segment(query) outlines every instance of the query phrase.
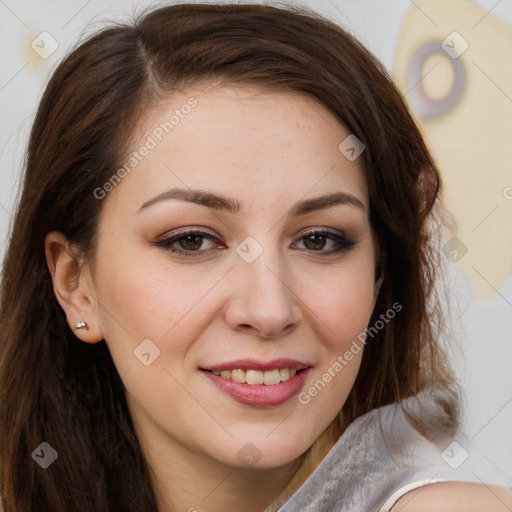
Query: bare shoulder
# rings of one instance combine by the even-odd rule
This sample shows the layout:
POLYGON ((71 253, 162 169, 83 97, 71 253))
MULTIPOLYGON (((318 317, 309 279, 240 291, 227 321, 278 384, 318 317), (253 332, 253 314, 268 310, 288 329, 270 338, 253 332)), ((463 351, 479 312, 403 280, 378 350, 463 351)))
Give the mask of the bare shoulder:
POLYGON ((460 482, 443 482, 428 485, 411 491, 402 496, 392 508, 390 512, 483 512, 512 512, 512 491, 505 488, 474 483, 460 482))

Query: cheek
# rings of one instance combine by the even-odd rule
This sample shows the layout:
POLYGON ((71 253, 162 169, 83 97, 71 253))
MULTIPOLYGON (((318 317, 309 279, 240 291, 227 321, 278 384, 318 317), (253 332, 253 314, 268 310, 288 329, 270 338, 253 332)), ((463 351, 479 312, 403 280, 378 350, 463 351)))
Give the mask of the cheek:
POLYGON ((316 338, 321 341, 318 363, 307 385, 298 397, 299 403, 307 407, 313 416, 322 419, 315 427, 321 430, 313 432, 316 435, 329 425, 342 407, 353 386, 358 373, 364 349, 363 336, 373 311, 375 292, 373 274, 366 265, 355 265, 349 270, 332 274, 328 282, 323 283, 322 290, 318 289, 314 295, 309 297, 311 320, 308 325, 316 326, 316 338))
POLYGON ((208 319, 205 309, 208 303, 208 295, 222 276, 221 272, 215 270, 199 273, 191 267, 178 272, 157 262, 150 263, 142 250, 139 255, 132 247, 125 250, 114 250, 121 247, 118 240, 114 240, 109 244, 105 244, 98 260, 102 262, 97 271, 97 297, 104 336, 121 374, 134 364, 133 352, 144 340, 149 339, 160 349, 163 362, 172 347, 172 358, 176 360, 182 359, 192 343, 199 335, 208 319))
POLYGON ((323 302, 319 302, 318 311, 319 317, 327 328, 325 338, 328 342, 330 346, 329 348, 343 350, 345 346, 355 340, 366 328, 373 310, 373 286, 371 282, 368 286, 346 286, 341 290, 332 290, 324 295, 323 302))
POLYGON ((368 259, 367 265, 363 258, 348 268, 341 268, 337 271, 331 271, 323 276, 315 275, 304 278, 301 290, 301 298, 308 307, 303 308, 304 314, 309 314, 311 318, 309 324, 316 327, 318 337, 323 340, 327 350, 341 352, 366 329, 373 310, 375 297, 375 289, 373 269, 373 260, 368 259))

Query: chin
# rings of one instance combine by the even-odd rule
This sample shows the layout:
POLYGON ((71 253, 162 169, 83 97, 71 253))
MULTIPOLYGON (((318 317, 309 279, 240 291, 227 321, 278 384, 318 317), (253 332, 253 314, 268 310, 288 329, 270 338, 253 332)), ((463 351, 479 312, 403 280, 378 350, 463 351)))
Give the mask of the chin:
MULTIPOLYGON (((228 465, 239 468, 247 468, 267 470, 274 469, 288 465, 294 462, 311 447, 316 437, 306 438, 303 432, 294 433, 284 427, 282 433, 276 429, 273 433, 271 428, 265 428, 263 433, 259 431, 253 435, 239 435, 231 442, 231 446, 224 451, 226 458, 222 461, 228 465)), ((215 455, 219 459, 219 451, 215 455)))

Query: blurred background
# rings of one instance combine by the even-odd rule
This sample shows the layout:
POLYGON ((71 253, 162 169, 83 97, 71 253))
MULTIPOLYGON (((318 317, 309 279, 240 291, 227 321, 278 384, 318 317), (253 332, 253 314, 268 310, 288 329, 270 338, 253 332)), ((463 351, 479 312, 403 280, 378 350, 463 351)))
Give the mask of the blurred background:
MULTIPOLYGON (((512 488, 512 0, 358 0, 295 0, 280 4, 307 6, 337 22, 359 38, 386 66, 405 96, 443 175, 445 206, 452 216, 453 226, 445 233, 441 250, 446 264, 450 306, 447 310, 451 320, 450 342, 452 362, 464 389, 464 420, 466 437, 456 450, 451 464, 466 464, 465 448, 479 479, 512 488)), ((0 254, 2 258, 22 168, 27 138, 37 105, 49 75, 64 54, 84 36, 115 20, 129 20, 137 13, 149 7, 173 3, 124 0, 0 0, 0 115, 0 254)))

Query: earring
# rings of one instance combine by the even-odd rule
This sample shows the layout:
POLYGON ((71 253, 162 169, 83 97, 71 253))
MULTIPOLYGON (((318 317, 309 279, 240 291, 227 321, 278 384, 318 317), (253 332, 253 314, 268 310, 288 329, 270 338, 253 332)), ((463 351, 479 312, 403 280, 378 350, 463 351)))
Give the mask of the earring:
POLYGON ((73 327, 78 330, 79 329, 86 328, 86 329, 88 328, 88 324, 84 321, 80 321, 73 327))

